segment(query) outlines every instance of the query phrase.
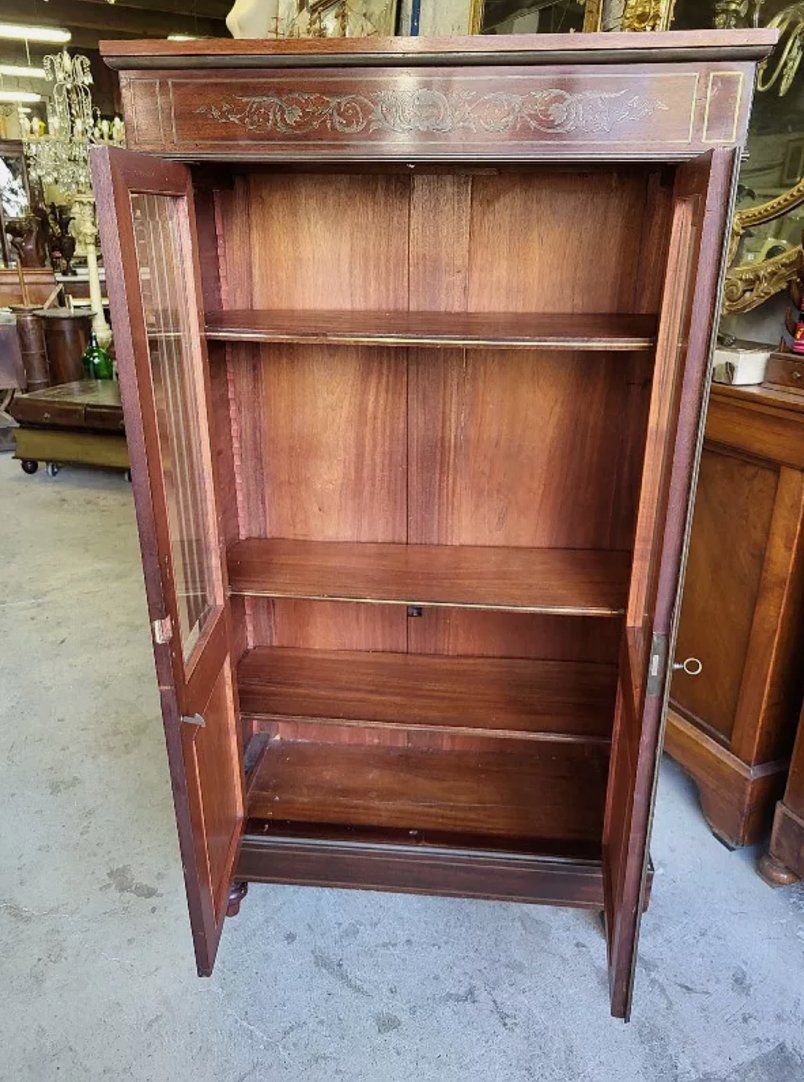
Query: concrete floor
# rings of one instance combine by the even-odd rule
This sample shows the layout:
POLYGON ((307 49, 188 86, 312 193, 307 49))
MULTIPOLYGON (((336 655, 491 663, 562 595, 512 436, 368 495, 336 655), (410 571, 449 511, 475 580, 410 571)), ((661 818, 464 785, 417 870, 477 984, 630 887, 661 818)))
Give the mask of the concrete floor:
POLYGON ((0 551, 2 558, 0 812, 0 1079, 29 1082, 113 1080, 219 1082, 254 1080, 404 1082, 803 1082, 804 1072, 804 888, 771 891, 753 872, 756 853, 730 853, 711 837, 699 814, 693 789, 669 762, 664 768, 653 848, 657 871, 652 905, 644 922, 633 1022, 627 1026, 608 1017, 603 938, 590 913, 515 905, 283 887, 253 887, 238 919, 227 923, 214 977, 199 981, 194 972, 139 567, 130 488, 121 476, 66 468, 57 478, 27 477, 6 454, 0 457, 0 551))

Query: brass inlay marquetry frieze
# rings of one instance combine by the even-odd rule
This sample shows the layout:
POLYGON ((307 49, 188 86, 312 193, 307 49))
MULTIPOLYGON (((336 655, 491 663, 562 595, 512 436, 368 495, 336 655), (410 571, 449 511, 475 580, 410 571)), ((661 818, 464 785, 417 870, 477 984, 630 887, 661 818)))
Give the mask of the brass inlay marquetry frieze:
POLYGON ((610 132, 620 125, 652 118, 659 111, 666 111, 668 106, 658 99, 645 97, 627 90, 572 92, 555 87, 523 94, 465 91, 447 93, 427 87, 410 90, 384 90, 371 94, 327 94, 297 91, 285 94, 235 95, 198 107, 195 111, 219 123, 237 126, 251 132, 302 135, 323 130, 348 135, 377 132, 404 134, 467 132, 478 133, 504 133, 521 129, 560 134, 578 131, 589 134, 610 132))

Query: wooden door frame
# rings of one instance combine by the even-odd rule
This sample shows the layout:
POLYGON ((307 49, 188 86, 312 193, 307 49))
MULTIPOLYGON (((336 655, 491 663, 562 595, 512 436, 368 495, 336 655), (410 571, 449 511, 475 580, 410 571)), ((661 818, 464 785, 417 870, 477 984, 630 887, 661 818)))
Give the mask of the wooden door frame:
MULTIPOLYGON (((622 895, 619 901, 612 895, 605 865, 612 828, 610 793, 604 830, 604 876, 607 898, 607 931, 613 1016, 630 1017, 641 916, 644 909, 649 858, 649 850, 674 653, 691 526, 693 501, 703 443, 706 412, 711 381, 708 377, 717 324, 716 315, 726 266, 727 224, 734 202, 739 165, 739 150, 731 147, 714 149, 678 167, 674 199, 702 199, 704 207, 693 266, 699 268, 690 305, 686 350, 667 480, 656 525, 660 536, 656 542, 655 586, 644 593, 645 627, 641 632, 631 611, 631 639, 624 651, 627 684, 635 691, 639 686, 640 738, 634 771, 633 802, 626 819, 628 830, 627 860, 623 871, 622 895), (651 676, 648 670, 656 664, 659 670, 651 676)), ((615 768, 616 743, 613 738, 611 770, 615 768)))
MULTIPOLYGON (((210 672, 217 660, 223 673, 232 639, 224 542, 213 504, 210 509, 218 547, 212 556, 220 562, 220 612, 202 632, 193 649, 194 665, 187 669, 176 622, 175 592, 168 521, 159 509, 167 507, 165 487, 158 466, 161 462, 152 377, 140 371, 138 358, 150 355, 142 307, 131 307, 127 299, 132 294, 131 269, 138 267, 132 230, 120 228, 120 223, 131 221, 131 191, 186 199, 189 236, 185 237, 192 266, 188 271, 193 277, 199 331, 203 326, 201 306, 202 289, 191 178, 187 165, 117 148, 94 148, 91 155, 94 190, 96 194, 118 355, 130 359, 119 370, 147 600, 187 899, 199 975, 211 974, 224 919, 216 919, 214 901, 206 898, 202 885, 204 879, 197 849, 199 818, 191 800, 184 746, 188 725, 183 724, 182 701, 210 672), (157 462, 150 461, 156 448, 157 462)), ((227 865, 235 870, 245 817, 242 748, 239 739, 237 750, 241 784, 239 829, 227 865)), ((208 366, 204 365, 201 405, 209 416, 210 386, 208 366)), ((214 456, 210 450, 211 490, 217 490, 214 456)))

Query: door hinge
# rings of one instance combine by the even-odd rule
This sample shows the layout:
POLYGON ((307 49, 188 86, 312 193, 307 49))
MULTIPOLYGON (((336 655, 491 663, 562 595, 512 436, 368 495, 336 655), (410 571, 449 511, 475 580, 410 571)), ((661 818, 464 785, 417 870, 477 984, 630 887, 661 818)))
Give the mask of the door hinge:
POLYGON ((647 687, 647 695, 651 698, 662 693, 666 676, 668 652, 668 636, 664 634, 654 634, 652 638, 647 687))
POLYGON ((182 715, 180 721, 186 724, 198 727, 206 727, 206 723, 204 718, 199 712, 192 715, 182 715))
POLYGON ((153 639, 156 644, 163 645, 169 643, 172 637, 172 623, 169 615, 161 619, 154 620, 152 623, 152 631, 153 639))

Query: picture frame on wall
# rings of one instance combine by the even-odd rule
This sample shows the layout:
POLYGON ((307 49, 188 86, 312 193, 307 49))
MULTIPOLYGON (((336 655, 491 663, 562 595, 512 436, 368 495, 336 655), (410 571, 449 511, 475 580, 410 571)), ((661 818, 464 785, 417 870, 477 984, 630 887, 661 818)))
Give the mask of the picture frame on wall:
POLYGON ((472 0, 470 19, 471 33, 486 34, 557 33, 580 32, 587 28, 585 22, 587 5, 581 0, 472 0))
POLYGON ((234 38, 280 38, 393 36, 396 32, 400 0, 235 0, 226 20, 227 28, 234 38))
POLYGON ((396 30, 399 0, 284 0, 280 7, 282 21, 285 27, 284 37, 340 37, 393 36, 396 30))

